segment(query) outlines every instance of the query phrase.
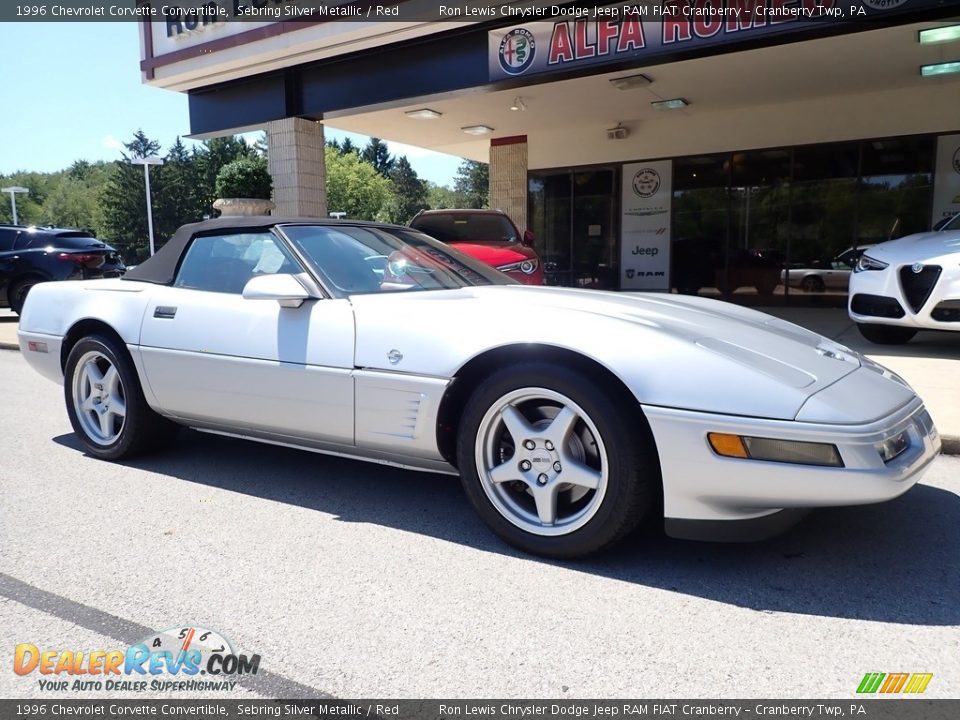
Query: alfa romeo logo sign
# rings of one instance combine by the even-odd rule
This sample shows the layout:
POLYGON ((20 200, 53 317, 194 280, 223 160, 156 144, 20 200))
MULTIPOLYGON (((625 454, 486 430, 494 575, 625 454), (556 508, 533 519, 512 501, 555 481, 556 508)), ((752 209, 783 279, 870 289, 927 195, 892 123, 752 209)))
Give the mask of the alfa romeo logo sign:
POLYGON ((506 34, 500 44, 499 49, 499 59, 500 65, 504 72, 513 75, 521 74, 529 68, 535 58, 536 45, 533 33, 523 28, 516 28, 506 34))
POLYGON ((644 199, 649 198, 656 194, 660 187, 661 181, 659 173, 655 170, 651 168, 642 168, 634 174, 632 182, 632 187, 635 194, 644 199))

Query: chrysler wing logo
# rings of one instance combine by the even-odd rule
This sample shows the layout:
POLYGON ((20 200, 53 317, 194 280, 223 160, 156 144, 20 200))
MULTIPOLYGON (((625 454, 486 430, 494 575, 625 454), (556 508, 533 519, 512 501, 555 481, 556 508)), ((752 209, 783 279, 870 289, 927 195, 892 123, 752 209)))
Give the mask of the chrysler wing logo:
POLYGON ((914 274, 918 274, 922 272, 925 266, 921 263, 916 263, 911 266, 911 270, 914 274))
POLYGON ((504 72, 513 75, 521 74, 530 67, 534 60, 536 44, 533 34, 524 28, 516 28, 507 33, 499 45, 499 59, 500 65, 504 72))

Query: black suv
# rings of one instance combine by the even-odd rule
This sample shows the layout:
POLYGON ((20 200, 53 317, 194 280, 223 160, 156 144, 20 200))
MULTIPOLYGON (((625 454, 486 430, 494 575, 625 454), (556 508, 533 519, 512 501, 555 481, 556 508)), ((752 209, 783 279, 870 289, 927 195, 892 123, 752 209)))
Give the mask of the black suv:
POLYGON ((0 307, 8 306, 19 315, 31 287, 41 282, 55 280, 77 280, 121 276, 126 269, 120 256, 115 249, 99 240, 87 231, 53 228, 0 225, 0 307))

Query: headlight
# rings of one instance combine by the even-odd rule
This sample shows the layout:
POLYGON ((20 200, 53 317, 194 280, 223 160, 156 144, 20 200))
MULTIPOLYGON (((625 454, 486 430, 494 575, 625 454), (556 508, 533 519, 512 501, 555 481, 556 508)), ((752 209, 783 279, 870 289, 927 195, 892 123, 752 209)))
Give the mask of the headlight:
POLYGON ((538 266, 537 260, 532 259, 522 261, 499 266, 497 268, 500 272, 516 271, 520 271, 528 275, 534 274, 538 266))
POLYGON ((877 271, 882 270, 888 267, 888 263, 883 262, 872 258, 863 253, 858 259, 854 268, 854 272, 857 273, 867 271, 877 271))
POLYGON ((845 467, 836 445, 829 444, 744 436, 721 433, 708 433, 708 440, 713 450, 720 456, 755 460, 820 466, 845 467))

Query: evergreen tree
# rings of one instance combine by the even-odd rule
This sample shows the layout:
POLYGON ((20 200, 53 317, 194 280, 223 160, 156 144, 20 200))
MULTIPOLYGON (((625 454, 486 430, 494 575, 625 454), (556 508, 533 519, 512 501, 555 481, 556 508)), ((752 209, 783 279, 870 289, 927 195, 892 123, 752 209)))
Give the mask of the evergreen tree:
POLYGON ((361 153, 361 159, 371 164, 378 173, 387 178, 390 172, 393 167, 395 162, 394 158, 390 155, 387 145, 383 141, 378 138, 372 137, 361 153))
POLYGON ((427 186, 425 182, 418 177, 405 156, 400 156, 395 162, 388 176, 392 183, 394 195, 387 213, 388 219, 392 222, 399 224, 407 224, 417 212, 428 207, 427 186))
POLYGON ((489 183, 489 166, 485 163, 465 159, 458 168, 454 181, 454 190, 457 195, 459 207, 478 209, 487 207, 488 203, 489 183))
POLYGON ((154 216, 156 244, 158 249, 182 224, 201 220, 204 213, 201 199, 198 195, 199 174, 193 157, 178 136, 165 157, 163 166, 158 167, 154 184, 154 216))
POLYGON ((330 148, 338 152, 338 154, 341 153, 341 146, 339 141, 334 138, 326 139, 325 142, 326 147, 330 148))
POLYGON ((339 155, 345 155, 351 153, 359 154, 359 149, 352 141, 349 137, 346 137, 341 144, 339 148, 339 155))
MULTIPOLYGON (((124 144, 123 160, 116 162, 100 194, 100 204, 103 215, 103 236, 122 252, 127 262, 138 262, 146 257, 148 252, 148 233, 144 173, 142 167, 131 164, 130 160, 155 155, 160 149, 160 143, 148 137, 139 129, 131 142, 124 144)), ((150 179, 159 178, 160 173, 154 173, 150 179)), ((155 201, 157 188, 154 183, 153 194, 155 201)))

